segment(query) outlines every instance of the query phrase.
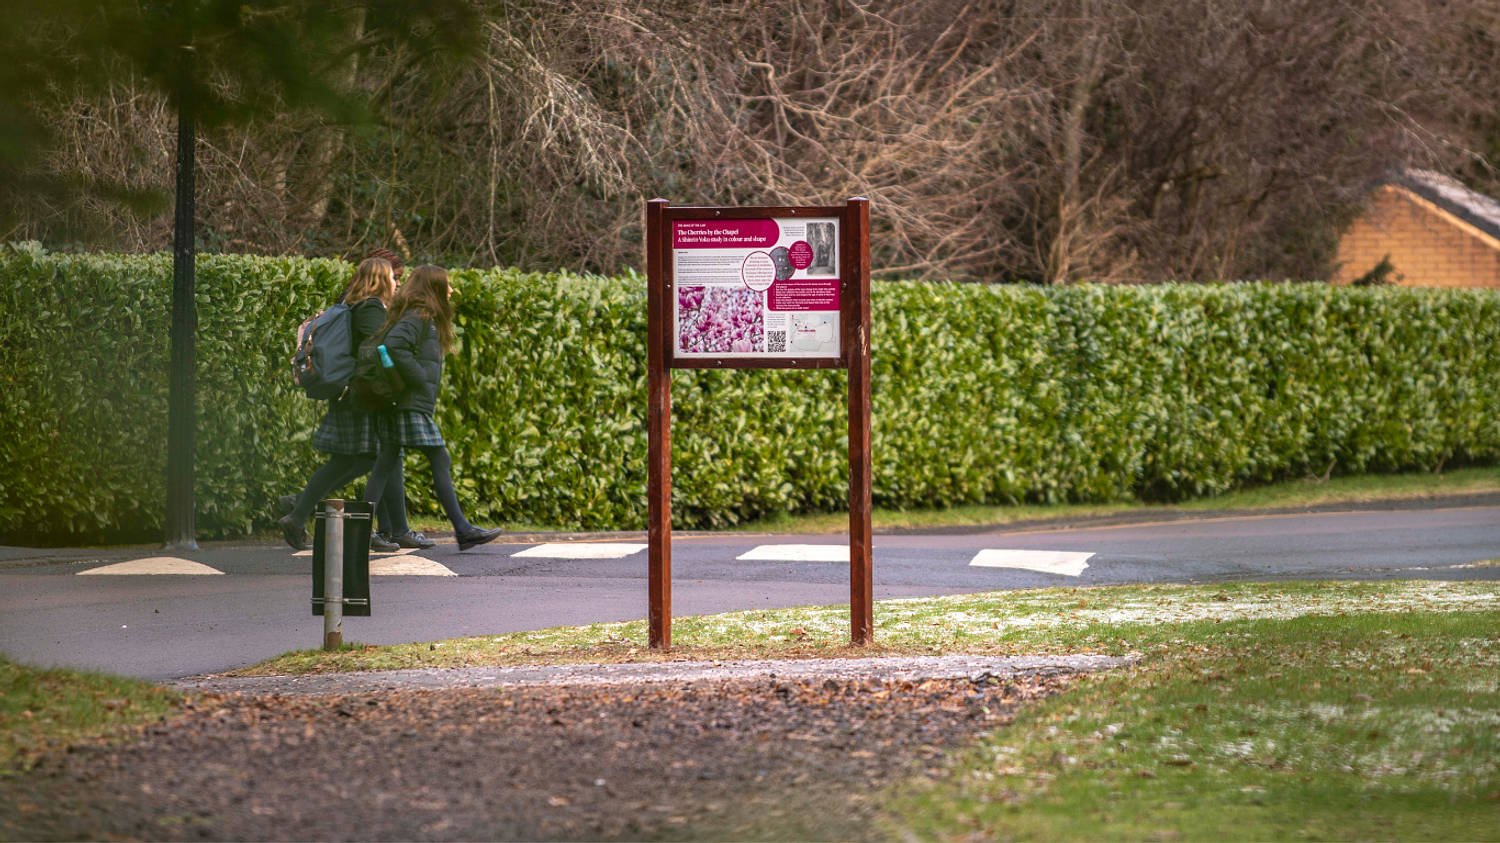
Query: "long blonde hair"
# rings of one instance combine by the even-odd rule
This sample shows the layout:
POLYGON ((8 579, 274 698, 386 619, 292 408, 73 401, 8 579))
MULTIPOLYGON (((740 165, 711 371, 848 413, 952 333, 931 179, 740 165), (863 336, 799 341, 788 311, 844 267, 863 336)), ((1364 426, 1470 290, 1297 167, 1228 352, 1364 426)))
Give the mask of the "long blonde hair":
POLYGON ((344 303, 351 306, 367 298, 376 297, 388 306, 396 291, 392 264, 381 258, 369 258, 360 263, 344 294, 344 303))
POLYGON ((409 312, 414 311, 431 319, 435 323, 443 354, 450 353, 454 344, 453 311, 449 296, 450 285, 448 275, 443 268, 431 265, 424 265, 414 268, 411 274, 388 304, 387 327, 393 326, 409 312))

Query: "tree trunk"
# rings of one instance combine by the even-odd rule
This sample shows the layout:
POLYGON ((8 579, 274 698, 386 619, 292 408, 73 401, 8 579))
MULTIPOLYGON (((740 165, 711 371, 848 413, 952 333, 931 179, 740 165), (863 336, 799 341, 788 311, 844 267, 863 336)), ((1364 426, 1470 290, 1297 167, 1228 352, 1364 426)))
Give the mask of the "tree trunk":
POLYGON ((1103 39, 1096 24, 1081 45, 1082 67, 1070 90, 1067 105, 1059 117, 1061 125, 1060 175, 1054 232, 1048 255, 1048 281, 1054 284, 1069 284, 1074 266, 1074 244, 1080 233, 1084 209, 1079 187, 1087 108, 1103 69, 1103 39))

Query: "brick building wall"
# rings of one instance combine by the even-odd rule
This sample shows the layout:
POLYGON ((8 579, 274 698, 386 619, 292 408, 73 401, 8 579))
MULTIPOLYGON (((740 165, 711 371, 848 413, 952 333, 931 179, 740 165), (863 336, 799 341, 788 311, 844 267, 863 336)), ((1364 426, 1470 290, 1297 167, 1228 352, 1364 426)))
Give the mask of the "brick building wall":
POLYGON ((1338 259, 1341 265, 1334 283, 1347 284, 1373 269, 1387 253, 1395 269, 1388 279, 1403 286, 1470 287, 1500 287, 1500 240, 1427 200, 1397 185, 1384 185, 1372 191, 1366 212, 1351 225, 1341 239, 1338 259))

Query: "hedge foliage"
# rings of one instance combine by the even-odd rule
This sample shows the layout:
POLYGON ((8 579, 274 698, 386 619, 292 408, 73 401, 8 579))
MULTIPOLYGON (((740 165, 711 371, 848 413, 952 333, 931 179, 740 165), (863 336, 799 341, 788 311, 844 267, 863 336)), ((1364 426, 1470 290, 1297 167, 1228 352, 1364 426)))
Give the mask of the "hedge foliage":
MULTIPOLYGON (((908 507, 982 503, 1178 499, 1306 473, 1407 470, 1500 457, 1500 295, 1487 291, 1254 284, 1055 288, 889 283, 875 288, 873 333, 875 497, 878 506, 908 507)), ((599 529, 641 527, 645 508, 644 286, 640 281, 496 270, 455 273, 461 345, 448 364, 438 421, 450 443, 461 497, 473 520, 599 529)), ((0 408, 0 534, 10 537, 156 536, 163 508, 170 273, 168 256, 66 255, 14 246, 0 255, 0 345, 7 385, 0 408)), ((309 444, 322 409, 293 389, 286 369, 296 324, 329 302, 351 272, 346 263, 207 255, 199 261, 198 522, 203 536, 230 536, 270 524, 275 496, 297 490, 320 460, 309 444)), ((674 521, 683 528, 720 525, 775 512, 833 510, 846 503, 845 375, 841 372, 680 371, 673 374, 674 521)), ((436 515, 425 464, 410 458, 408 488, 414 510, 436 515)))

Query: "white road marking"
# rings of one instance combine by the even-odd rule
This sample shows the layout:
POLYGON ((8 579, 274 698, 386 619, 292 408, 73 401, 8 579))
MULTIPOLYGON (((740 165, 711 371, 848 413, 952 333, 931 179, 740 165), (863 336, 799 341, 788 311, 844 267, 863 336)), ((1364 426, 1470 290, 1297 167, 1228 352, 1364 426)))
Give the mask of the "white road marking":
POLYGON ((801 561, 824 562, 848 562, 850 558, 850 547, 846 544, 832 545, 781 544, 777 545, 761 545, 737 557, 738 560, 751 561, 801 561))
POLYGON ((575 543, 559 542, 540 544, 513 554, 513 557, 547 558, 560 559, 598 559, 621 558, 637 553, 648 548, 648 544, 607 542, 597 543, 575 543))
POLYGON ((148 557, 114 564, 78 572, 78 575, 223 575, 223 572, 197 562, 175 557, 148 557))
POLYGON ((1023 569, 1046 573, 1076 577, 1089 567, 1086 561, 1096 554, 1089 552, 1045 551, 1027 550, 983 549, 971 561, 969 566, 1023 569))
POLYGON ((456 573, 440 563, 417 556, 389 554, 370 558, 369 573, 373 576, 426 576, 457 577, 456 573))

